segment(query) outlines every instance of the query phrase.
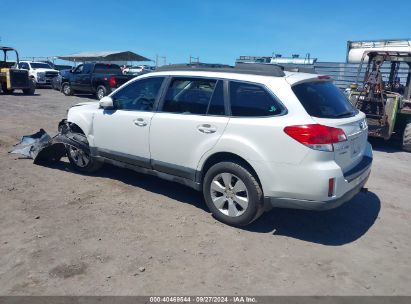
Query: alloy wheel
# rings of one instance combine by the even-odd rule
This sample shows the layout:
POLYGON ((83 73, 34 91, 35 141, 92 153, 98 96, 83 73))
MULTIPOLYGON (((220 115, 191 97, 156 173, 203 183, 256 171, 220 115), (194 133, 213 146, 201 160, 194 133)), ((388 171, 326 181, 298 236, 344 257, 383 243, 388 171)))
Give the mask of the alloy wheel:
POLYGON ((212 201, 215 206, 219 211, 225 215, 232 217, 237 217, 243 214, 247 210, 249 202, 249 196, 247 188, 244 182, 240 178, 233 174, 229 173, 220 173, 214 177, 211 183, 210 188, 210 192, 212 201))
POLYGON ((69 152, 72 159, 78 167, 82 167, 83 168, 87 166, 89 164, 90 160, 90 156, 86 153, 83 151, 72 146, 69 146, 69 152))

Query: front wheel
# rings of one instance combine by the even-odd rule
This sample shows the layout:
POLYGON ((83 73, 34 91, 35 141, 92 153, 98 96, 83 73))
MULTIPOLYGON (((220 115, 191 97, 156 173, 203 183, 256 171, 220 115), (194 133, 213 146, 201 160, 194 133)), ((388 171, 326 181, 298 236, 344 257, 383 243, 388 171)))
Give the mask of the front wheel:
POLYGON ((73 95, 73 91, 69 83, 64 83, 62 86, 62 91, 64 95, 69 96, 73 95))
POLYGON ((23 90, 23 94, 28 95, 34 95, 36 87, 36 86, 33 80, 31 80, 30 83, 30 87, 27 89, 23 89, 22 92, 23 90))
POLYGON ((216 164, 209 169, 204 177, 203 188, 203 193, 206 204, 217 220, 233 226, 244 226, 249 224, 260 216, 263 210, 263 197, 261 187, 251 172, 243 164, 232 162, 222 162, 216 164))
POLYGON ((12 94, 14 91, 14 89, 7 89, 7 87, 6 83, 2 83, 1 86, 1 88, 4 94, 12 94))
POLYGON ((411 121, 407 121, 406 125, 404 129, 402 144, 402 147, 404 151, 411 152, 411 121))
MULTIPOLYGON (((97 171, 102 165, 102 163, 97 161, 91 157, 89 149, 88 151, 70 145, 66 145, 67 155, 70 162, 74 169, 81 172, 90 173, 97 171)), ((86 136, 83 134, 78 133, 74 135, 74 139, 85 144, 88 146, 88 142, 86 136)))

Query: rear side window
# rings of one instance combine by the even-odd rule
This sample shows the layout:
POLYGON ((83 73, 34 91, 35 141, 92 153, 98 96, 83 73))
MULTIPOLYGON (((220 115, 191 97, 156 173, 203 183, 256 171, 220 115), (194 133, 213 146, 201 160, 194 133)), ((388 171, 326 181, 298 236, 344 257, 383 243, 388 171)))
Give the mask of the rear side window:
POLYGON ((247 117, 256 116, 270 116, 277 115, 282 113, 282 108, 272 95, 269 93, 262 87, 258 85, 242 82, 236 82, 232 81, 230 84, 230 96, 231 112, 233 116, 247 117))
POLYGON ((223 81, 218 81, 210 101, 207 113, 209 115, 225 115, 224 96, 223 85, 223 81))
POLYGON ((352 105, 346 97, 335 85, 330 82, 310 82, 298 84, 291 88, 309 115, 314 117, 323 118, 339 118, 355 116, 358 112, 352 105))
POLYGON ((115 64, 95 64, 94 73, 107 74, 122 74, 122 72, 119 66, 115 64))
POLYGON ((220 112, 219 105, 222 102, 219 98, 217 90, 215 95, 213 94, 216 88, 217 80, 213 79, 185 78, 174 78, 172 81, 167 91, 164 102, 163 108, 163 112, 206 115, 210 105, 213 112, 220 112), (210 103, 212 100, 212 106, 210 103))

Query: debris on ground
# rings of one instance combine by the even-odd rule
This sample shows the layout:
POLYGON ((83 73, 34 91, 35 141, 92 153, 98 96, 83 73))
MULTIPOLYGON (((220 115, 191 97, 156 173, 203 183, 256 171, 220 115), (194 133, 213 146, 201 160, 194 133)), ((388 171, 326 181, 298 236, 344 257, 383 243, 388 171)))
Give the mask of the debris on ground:
POLYGON ((82 141, 83 137, 79 134, 72 131, 66 121, 64 119, 59 125, 59 133, 52 138, 45 130, 41 129, 37 132, 33 134, 23 136, 20 142, 14 146, 14 148, 8 153, 19 154, 32 159, 34 163, 45 162, 56 162, 66 155, 66 146, 72 146, 85 151, 89 151, 88 145, 82 141))

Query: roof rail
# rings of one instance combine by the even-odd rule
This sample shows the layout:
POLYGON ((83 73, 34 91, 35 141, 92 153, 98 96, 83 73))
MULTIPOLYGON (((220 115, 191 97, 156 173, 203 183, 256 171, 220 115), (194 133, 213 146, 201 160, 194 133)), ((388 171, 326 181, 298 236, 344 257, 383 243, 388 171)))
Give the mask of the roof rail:
POLYGON ((270 65, 247 63, 238 63, 234 66, 227 65, 223 64, 214 64, 196 63, 191 64, 177 64, 162 66, 157 68, 156 71, 197 71, 220 72, 226 73, 249 74, 255 75, 270 76, 281 77, 285 76, 282 67, 275 65, 270 65))
POLYGON ((284 66, 284 70, 290 72, 296 72, 305 73, 314 74, 318 74, 314 67, 306 67, 294 66, 296 67, 290 66, 284 66))

